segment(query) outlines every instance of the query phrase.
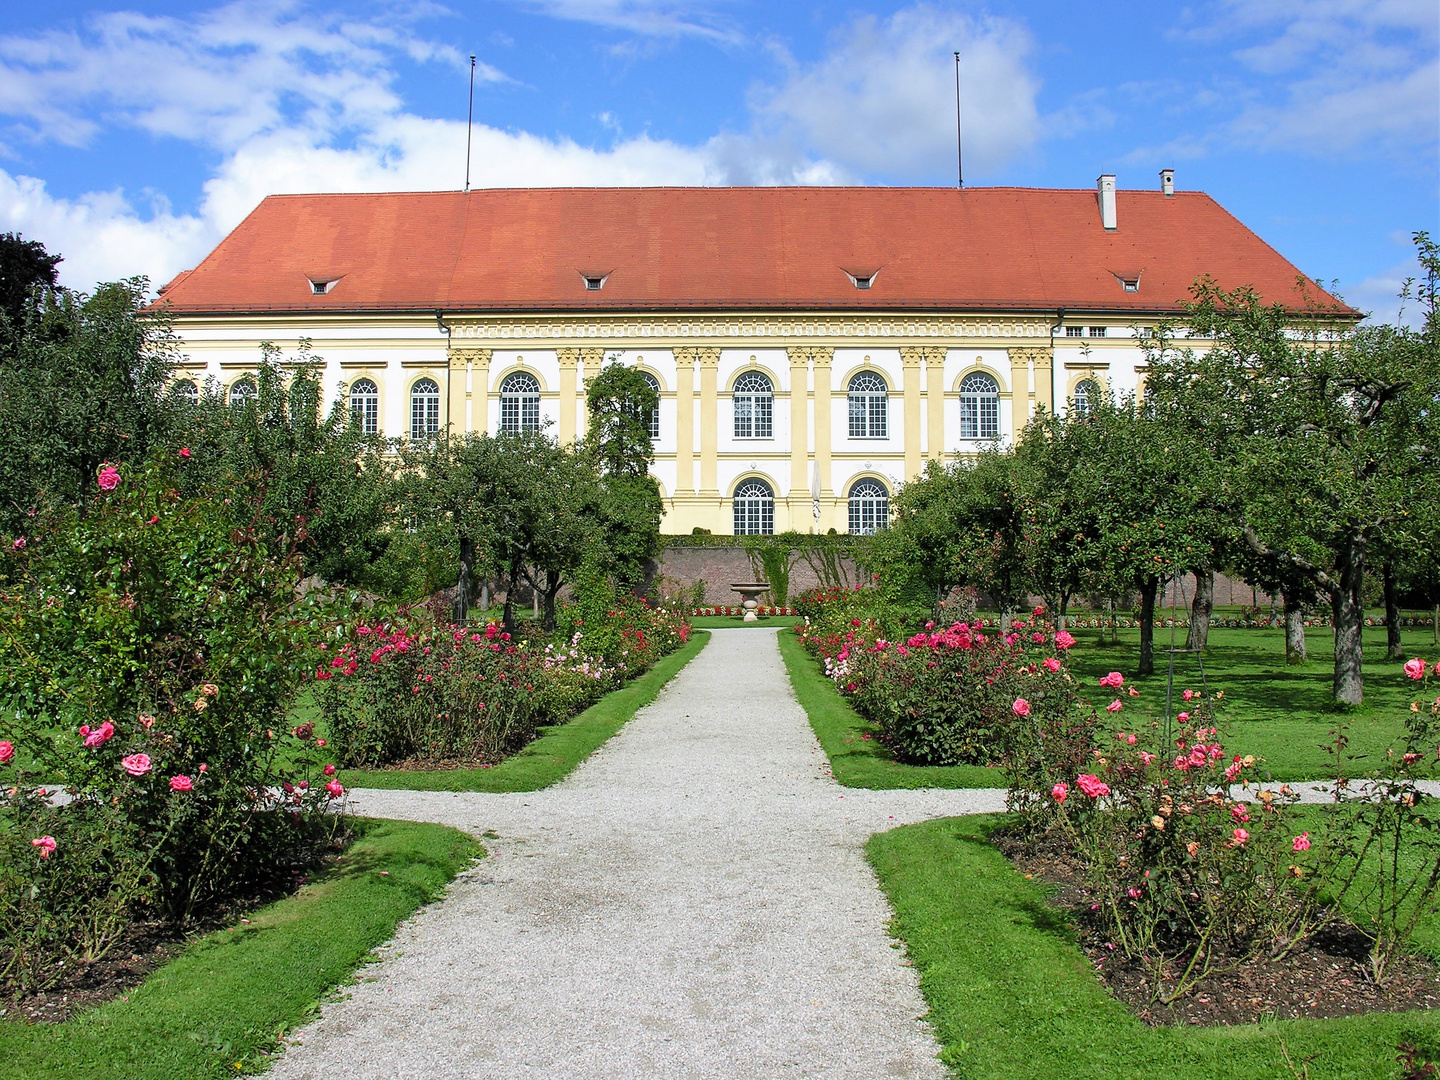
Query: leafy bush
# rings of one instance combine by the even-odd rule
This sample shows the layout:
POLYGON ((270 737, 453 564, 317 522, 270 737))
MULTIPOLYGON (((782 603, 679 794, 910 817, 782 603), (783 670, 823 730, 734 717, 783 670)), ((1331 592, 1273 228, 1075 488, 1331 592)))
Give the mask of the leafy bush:
MULTIPOLYGON (((890 640, 881 619, 896 625, 895 613, 875 589, 822 593, 819 620, 801 629, 802 641, 824 662, 826 672, 860 713, 879 727, 882 740, 901 761, 930 765, 997 764, 1010 753, 1024 754, 1020 732, 1032 735, 1042 727, 1054 735, 1072 725, 1077 710, 1073 682, 1059 658, 1065 649, 1043 625, 1016 621, 1009 632, 987 631, 979 624, 956 623, 944 630, 927 623, 925 629, 900 641, 890 640), (848 613, 848 625, 835 623, 848 613)), ((1089 727, 1081 722, 1071 741, 1088 746, 1089 727)))
POLYGON ((10 538, 0 559, 0 693, 7 718, 0 754, 0 959, 7 981, 31 988, 45 985, 57 952, 88 960, 103 952, 133 917, 161 917, 181 927, 219 901, 264 886, 323 848, 340 820, 322 812, 342 791, 337 783, 327 791, 312 730, 287 730, 284 717, 316 654, 312 644, 329 614, 318 600, 297 598, 295 559, 275 557, 256 530, 253 487, 231 483, 190 499, 179 494, 190 459, 179 455, 153 459, 132 478, 107 465, 97 473, 98 491, 83 509, 37 514, 27 535, 10 538), (52 806, 39 783, 66 789, 69 802, 52 806))
POLYGON ((563 722, 685 642, 690 628, 678 613, 652 609, 642 598, 618 596, 602 579, 582 580, 575 602, 560 607, 557 634, 516 641, 494 622, 480 629, 413 620, 405 625, 357 625, 315 672, 322 716, 340 761, 350 767, 371 767, 402 762, 432 765, 457 761, 497 762, 529 742, 541 726, 563 722))

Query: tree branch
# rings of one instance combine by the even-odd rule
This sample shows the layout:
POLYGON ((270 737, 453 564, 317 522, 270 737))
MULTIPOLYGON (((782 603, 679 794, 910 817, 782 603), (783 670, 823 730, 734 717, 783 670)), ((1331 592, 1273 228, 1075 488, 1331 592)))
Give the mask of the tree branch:
POLYGON ((1247 523, 1242 526, 1242 534, 1247 543, 1255 553, 1261 557, 1292 565, 1312 577, 1319 586, 1332 595, 1339 593, 1339 584, 1322 569, 1302 557, 1292 553, 1279 551, 1264 544, 1252 526, 1247 523))

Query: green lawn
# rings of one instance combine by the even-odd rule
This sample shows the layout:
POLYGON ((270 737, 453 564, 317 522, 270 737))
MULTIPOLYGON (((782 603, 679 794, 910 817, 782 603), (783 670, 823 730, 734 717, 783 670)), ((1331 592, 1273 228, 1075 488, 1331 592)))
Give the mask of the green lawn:
POLYGON ((755 623, 745 623, 742 616, 697 616, 690 619, 691 626, 695 628, 716 629, 755 627, 790 627, 802 622, 804 620, 797 616, 766 616, 758 617, 755 623))
POLYGON ((354 823, 361 834, 334 869, 293 895, 252 914, 249 924, 216 932, 196 941, 132 992, 59 1025, 0 1024, 0 1079, 19 1080, 198 1080, 262 1069, 280 1034, 310 1019, 323 996, 348 978, 376 946, 392 938, 395 926, 423 904, 439 898, 446 885, 481 851, 469 836, 445 826, 357 819, 354 823))
MULTIPOLYGON (((1366 702, 1359 710, 1341 711, 1329 705, 1333 640, 1327 628, 1309 632, 1310 662, 1287 667, 1281 630, 1213 629, 1203 661, 1208 688, 1223 691, 1223 736, 1227 748, 1262 758, 1261 775, 1278 780, 1324 779, 1334 767, 1324 747, 1337 723, 1345 724, 1349 738, 1350 775, 1363 775, 1404 731, 1404 720, 1417 685, 1403 675, 1400 664, 1384 661, 1385 629, 1366 629, 1366 702)), ((874 738, 875 729, 852 709, 791 632, 780 633, 780 647, 796 692, 841 784, 864 788, 1004 787, 1000 771, 973 766, 941 767, 912 766, 894 762, 874 738)), ((1102 640, 1102 631, 1081 628, 1068 658, 1074 674, 1093 690, 1095 705, 1107 704, 1111 694, 1095 685, 1098 677, 1118 669, 1142 692, 1140 698, 1122 697, 1127 708, 1115 717, 1101 713, 1114 727, 1140 732, 1163 718, 1169 655, 1157 653, 1157 674, 1144 680, 1133 677, 1138 649, 1138 630, 1120 630, 1118 646, 1102 640)), ((1195 656, 1177 656, 1174 710, 1181 710, 1180 690, 1202 685, 1195 656)), ((1407 656, 1440 659, 1427 628, 1402 632, 1407 656)), ((1157 630, 1157 647, 1169 648, 1169 630, 1157 630)), ((1177 632, 1177 646, 1183 647, 1183 630, 1177 632)))
POLYGON ((346 786, 409 790, 501 792, 535 791, 561 780, 619 730, 639 709, 653 701, 665 684, 702 650, 710 635, 703 631, 695 631, 686 645, 658 661, 650 670, 611 693, 568 722, 547 728, 522 750, 492 768, 421 771, 378 770, 343 770, 339 776, 346 786))
POLYGON ((897 763, 875 739, 875 728, 860 716, 839 693, 793 632, 782 631, 778 636, 780 649, 798 700, 807 713, 813 730, 829 758, 834 778, 845 786, 871 789, 1005 787, 1005 779, 999 770, 975 766, 916 766, 897 763))
POLYGON ((1440 1057, 1440 1014, 1424 1011, 1320 1021, 1283 1021, 1226 1028, 1147 1028, 1106 992, 1094 975, 1064 914, 1046 905, 1046 886, 1024 879, 986 839, 1001 817, 948 818, 904 827, 871 837, 866 851, 895 912, 892 927, 916 968, 945 1060, 964 1080, 991 1080, 1065 1077, 1077 1080, 1243 1080, 1305 1076, 1310 1080, 1352 1080, 1400 1077, 1394 1050, 1400 1042, 1414 1042, 1427 1057, 1440 1057), (1308 1074, 1297 1071, 1309 1058, 1308 1074), (1286 1051, 1297 1072, 1286 1067, 1286 1051))
MULTIPOLYGON (((1351 740, 1352 772, 1363 774, 1403 731, 1404 720, 1417 685, 1404 676, 1399 663, 1385 661, 1385 628, 1365 629, 1365 704, 1351 712, 1340 712, 1330 704, 1334 638, 1329 628, 1312 628, 1306 636, 1311 659, 1303 666, 1286 666, 1282 629, 1212 629, 1203 662, 1209 688, 1224 691, 1223 731, 1227 748, 1261 757, 1273 778, 1282 780, 1323 779, 1334 767, 1323 748, 1337 722, 1344 722, 1351 740)), ((1168 663, 1169 629, 1156 629, 1156 676, 1133 679, 1138 653, 1138 630, 1121 630, 1119 646, 1101 642, 1102 631, 1087 629, 1073 631, 1078 640, 1069 657, 1072 671, 1094 689, 1096 704, 1109 697, 1094 681, 1109 670, 1119 670, 1141 690, 1141 698, 1123 697, 1127 707, 1117 725, 1137 730, 1164 715, 1168 663)), ((1407 657, 1422 656, 1433 662, 1440 656, 1428 628, 1401 631, 1407 657)), ((1176 656, 1176 710, 1183 708, 1178 692, 1185 687, 1200 689, 1199 669, 1193 654, 1176 656)), ((1183 648, 1185 630, 1176 630, 1176 645, 1183 648)))

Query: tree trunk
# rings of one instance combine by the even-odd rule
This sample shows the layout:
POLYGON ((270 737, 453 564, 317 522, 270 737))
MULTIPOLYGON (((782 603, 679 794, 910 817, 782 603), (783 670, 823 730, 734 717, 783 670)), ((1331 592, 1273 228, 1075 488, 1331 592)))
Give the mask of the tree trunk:
POLYGON ((1436 604, 1434 608, 1432 619, 1432 643, 1436 645, 1440 645, 1440 604, 1436 604))
POLYGON ((1401 641, 1398 587, 1393 559, 1385 559, 1382 570, 1387 638, 1387 649, 1386 658, 1390 661, 1402 661, 1404 657, 1401 641))
POLYGON ((1207 567, 1195 572, 1196 584, 1186 645, 1187 649, 1202 651, 1208 646, 1208 633, 1213 606, 1214 586, 1214 569, 1207 567))
POLYGON ((514 608, 513 601, 515 588, 520 576, 518 569, 512 564, 509 569, 508 576, 506 583, 505 600, 503 609, 502 622, 505 631, 513 636, 516 629, 514 618, 514 608))
POLYGON ((1000 631, 1009 633, 1011 627, 1013 615, 1009 607, 1002 603, 1000 615, 1000 631))
POLYGON ((465 625, 468 621, 468 614, 471 601, 471 579, 473 570, 475 547, 473 540, 461 537, 459 555, 460 569, 452 605, 452 622, 457 625, 465 625))
POLYGON ((1138 671, 1139 676, 1148 676, 1154 674, 1154 653, 1153 644, 1156 598, 1160 580, 1154 576, 1141 579, 1138 583, 1141 594, 1140 625, 1140 651, 1138 671))
POLYGON ((1331 591, 1332 611, 1334 626, 1334 658, 1333 697, 1337 704, 1357 706, 1363 702, 1363 614, 1364 540, 1352 539, 1337 551, 1336 581, 1331 591))
POLYGON ((547 572, 546 587, 543 593, 543 629, 548 632, 554 630, 556 625, 556 604, 558 593, 563 584, 563 576, 552 572, 547 572))
POLYGON ((1286 652, 1286 662, 1290 665, 1306 663, 1308 656, 1303 616, 1304 612, 1301 605, 1292 601, 1290 593, 1286 593, 1283 598, 1284 604, 1284 617, 1286 652))

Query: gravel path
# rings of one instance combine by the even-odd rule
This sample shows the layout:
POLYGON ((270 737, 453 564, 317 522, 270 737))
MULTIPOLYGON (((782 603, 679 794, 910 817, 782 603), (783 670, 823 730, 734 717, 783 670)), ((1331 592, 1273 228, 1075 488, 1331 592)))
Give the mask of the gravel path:
POLYGON ((412 918, 344 1000, 331 1002, 278 1061, 270 1076, 289 1078, 622 1078, 944 1078, 914 973, 885 931, 890 910, 860 850, 873 832, 931 817, 1002 809, 1002 791, 867 791, 839 788, 792 692, 772 631, 754 629, 714 630, 711 642, 650 705, 564 782, 542 792, 507 795, 353 791, 352 808, 367 815, 449 823, 476 833, 494 830, 487 858, 457 880, 446 899, 412 918))

